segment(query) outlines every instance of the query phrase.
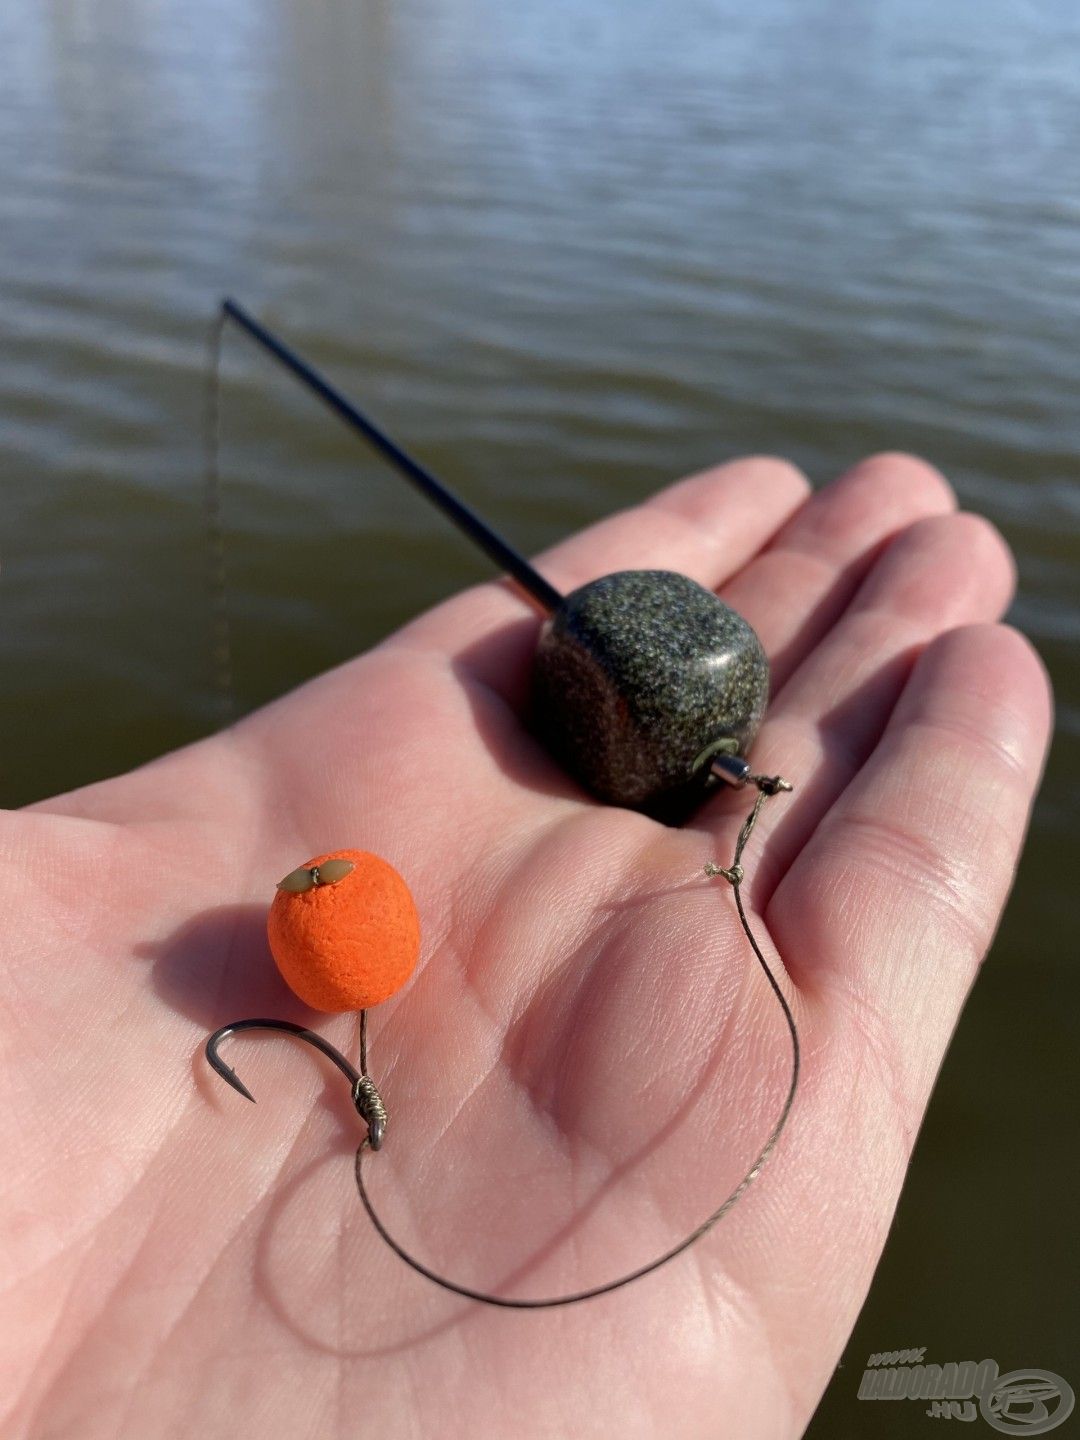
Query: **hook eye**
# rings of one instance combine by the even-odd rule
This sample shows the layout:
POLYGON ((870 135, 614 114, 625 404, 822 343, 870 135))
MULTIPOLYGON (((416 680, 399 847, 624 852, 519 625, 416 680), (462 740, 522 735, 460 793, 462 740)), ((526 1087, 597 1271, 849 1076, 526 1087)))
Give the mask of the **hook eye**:
POLYGON ((388 1117, 385 1106, 377 1087, 369 1075, 363 1074, 353 1083, 352 1096, 356 1110, 368 1125, 368 1138, 372 1150, 379 1150, 383 1144, 388 1117))

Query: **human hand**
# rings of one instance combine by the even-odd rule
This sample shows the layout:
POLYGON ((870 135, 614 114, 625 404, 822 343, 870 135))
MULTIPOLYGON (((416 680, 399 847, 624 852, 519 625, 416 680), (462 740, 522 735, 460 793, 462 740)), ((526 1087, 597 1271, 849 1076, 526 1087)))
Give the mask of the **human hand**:
POLYGON ((418 1277, 378 1240, 357 1200, 350 1161, 361 1129, 340 1076, 286 1037, 234 1037, 228 1055, 261 1104, 250 1107, 207 1072, 201 1044, 216 1025, 257 1013, 306 1021, 355 1057, 356 1017, 315 1017, 286 991, 267 952, 264 919, 275 881, 315 852, 352 845, 385 855, 406 877, 422 915, 423 957, 409 986, 370 1016, 370 1066, 392 1115, 386 1146, 364 1164, 369 1187, 390 1230, 433 1269, 474 1287, 539 1297, 598 1285, 657 1256, 708 1216, 754 1160, 784 1098, 791 1054, 781 1015, 737 925, 730 887, 701 873, 709 860, 727 864, 751 797, 721 793, 680 830, 591 800, 559 770, 521 724, 539 618, 503 581, 476 587, 421 616, 376 648, 211 737, 128 774, 0 817, 5 936, 0 1014, 5 1172, 0 1217, 8 1272, 0 1305, 1 1396, 11 1437, 475 1437, 797 1437, 832 1371, 873 1276, 937 1068, 1010 886, 1051 723, 1048 683, 1027 641, 998 624, 1014 585, 1009 552, 988 523, 958 514, 937 472, 907 456, 876 456, 815 496, 786 463, 751 457, 690 479, 566 541, 536 563, 561 590, 621 568, 674 568, 714 588, 756 627, 773 663, 774 698, 752 756, 757 771, 786 774, 796 791, 767 805, 746 859, 750 919, 801 1027, 804 1075, 787 1130, 762 1176, 717 1228, 672 1263, 616 1293, 563 1309, 510 1312, 462 1300, 418 1277))

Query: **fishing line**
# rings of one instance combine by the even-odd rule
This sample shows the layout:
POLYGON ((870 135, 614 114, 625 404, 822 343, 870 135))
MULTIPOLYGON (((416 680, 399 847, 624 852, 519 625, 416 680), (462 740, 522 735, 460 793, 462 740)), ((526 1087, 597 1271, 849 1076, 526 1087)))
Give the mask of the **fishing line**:
MULTIPOLYGON (((761 788, 739 835, 731 867, 706 864, 703 872, 709 876, 721 875, 731 883, 741 928, 782 1012, 792 1046, 791 1078, 782 1108, 755 1162, 728 1196, 708 1218, 671 1248, 647 1263, 608 1282, 568 1294, 544 1298, 519 1298, 499 1296, 458 1283, 432 1270, 392 1236, 376 1210, 365 1184, 362 1165, 364 1149, 369 1147, 369 1136, 364 1136, 356 1150, 354 1168, 357 1189, 372 1224, 385 1243, 410 1267, 448 1292, 497 1307, 519 1309, 544 1309, 574 1304, 612 1292, 663 1267, 708 1233, 733 1207, 759 1175, 776 1146, 787 1123, 798 1087, 801 1059, 799 1035, 792 1009, 764 956, 749 923, 741 893, 744 876, 740 861, 765 799, 777 789, 761 788)), ((777 781, 754 776, 753 780, 771 788, 777 781)), ((361 1058, 361 1077, 368 1080, 365 1056, 361 1058)), ((379 1115, 385 1129, 386 1112, 380 1101, 379 1115)))
POLYGON ((203 423, 203 502, 210 615, 210 664, 212 693, 215 702, 216 728, 225 728, 236 718, 232 634, 228 599, 225 536, 222 512, 220 470, 221 414, 221 377, 223 333, 228 316, 222 308, 214 317, 208 337, 203 423))

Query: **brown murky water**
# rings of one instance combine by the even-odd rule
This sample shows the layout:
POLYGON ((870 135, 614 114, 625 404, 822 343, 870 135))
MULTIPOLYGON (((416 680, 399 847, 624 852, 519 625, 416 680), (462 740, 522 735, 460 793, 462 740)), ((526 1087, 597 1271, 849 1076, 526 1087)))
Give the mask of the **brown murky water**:
MULTIPOLYGON (((1013 614, 1052 666, 1060 705, 1058 739, 1017 892, 946 1064, 884 1264, 811 1434, 909 1437, 932 1425, 919 1405, 857 1402, 857 1383, 868 1352, 927 1345, 928 1357, 1048 1367, 1079 1385, 1073 1294, 1077 972, 1073 867, 1080 819, 1079 494, 1080 402, 1080 11, 1074 5, 925 0, 636 3, 196 0, 177 6, 136 0, 5 0, 0 10, 0 462, 3 491, 1 800, 11 806, 126 768, 211 726, 197 437, 206 328, 217 295, 232 290, 300 345, 527 551, 706 463, 750 449, 786 453, 823 481, 868 450, 899 446, 927 454, 1007 535, 1019 555, 1022 589, 1013 614)), ((240 704, 251 706, 373 641, 414 612, 487 572, 484 561, 241 340, 228 345, 224 470, 240 704)))

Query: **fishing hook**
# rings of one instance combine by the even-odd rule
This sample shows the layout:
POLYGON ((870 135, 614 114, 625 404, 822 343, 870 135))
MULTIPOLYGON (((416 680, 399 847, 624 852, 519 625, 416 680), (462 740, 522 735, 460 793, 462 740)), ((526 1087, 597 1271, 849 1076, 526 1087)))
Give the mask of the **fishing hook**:
POLYGON ((253 1029, 279 1031, 293 1036, 311 1045, 332 1061, 350 1082, 352 1099, 358 1113, 368 1126, 368 1140, 373 1151, 381 1148, 385 1134, 388 1116, 384 1104, 366 1065, 367 1035, 367 1011, 360 1012, 361 1048, 361 1063, 358 1071, 344 1055, 319 1034, 297 1023, 278 1019, 255 1018, 236 1021, 222 1026, 209 1037, 205 1046, 207 1060, 216 1073, 241 1095, 255 1103, 255 1098, 219 1053, 220 1044, 232 1034, 253 1029))

